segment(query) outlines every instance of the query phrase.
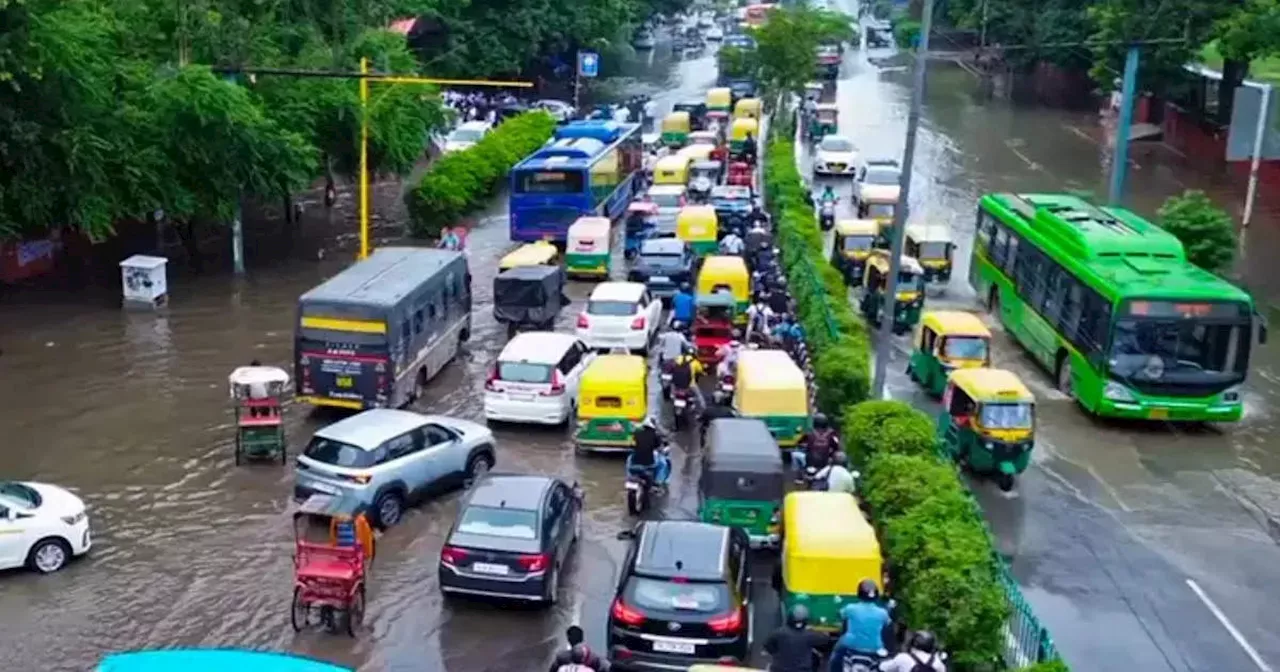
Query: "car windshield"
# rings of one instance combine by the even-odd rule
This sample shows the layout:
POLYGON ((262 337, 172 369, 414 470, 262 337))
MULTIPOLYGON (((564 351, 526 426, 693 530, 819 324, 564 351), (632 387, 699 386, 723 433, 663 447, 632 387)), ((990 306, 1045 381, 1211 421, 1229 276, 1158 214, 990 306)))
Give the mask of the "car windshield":
POLYGON ((6 482, 0 482, 0 496, 6 497, 33 509, 40 506, 42 499, 38 492, 28 486, 17 482, 8 481, 6 482))
POLYGON ((683 256, 676 254, 662 254, 642 253, 639 261, 644 265, 661 268, 678 268, 682 266, 683 256))
POLYGON ((851 235, 844 238, 843 249, 846 251, 867 251, 872 249, 875 240, 874 236, 866 235, 851 235))
POLYGON ((484 133, 477 129, 458 129, 449 135, 449 140, 455 142, 477 142, 484 137, 484 133))
POLYGON ((607 316, 630 316, 635 314, 637 310, 636 303, 629 301, 603 300, 592 300, 588 302, 587 312, 592 315, 607 316))
POLYGON ((537 538, 538 516, 535 511, 518 509, 480 506, 469 506, 462 514, 456 528, 457 532, 462 533, 514 539, 532 540, 537 538))
POLYGON ((995 403, 991 404, 983 404, 981 412, 981 426, 990 429, 1023 429, 1032 427, 1033 415, 1033 408, 1031 404, 1023 403, 995 403))
POLYGON ((681 194, 671 193, 649 193, 648 200, 656 204, 661 208, 669 208, 680 207, 682 198, 681 194))
POLYGON ((1110 367, 1113 374, 1135 382, 1176 385, 1183 384, 1226 382, 1243 377, 1247 363, 1251 325, 1248 321, 1233 323, 1209 323, 1186 319, 1172 320, 1148 319, 1143 320, 1123 319, 1116 322, 1111 352, 1110 367))
POLYGON ((844 138, 828 136, 822 140, 819 150, 829 152, 851 152, 855 149, 852 142, 844 138))
POLYGON ((922 259, 946 259, 948 243, 940 242, 931 241, 925 242, 919 244, 919 252, 916 256, 922 259))
POLYGON ((949 336, 944 338, 942 354, 947 358, 973 360, 986 360, 988 345, 987 339, 981 337, 967 336, 949 336))
POLYGON ((316 436, 310 441, 303 454, 310 459, 329 465, 347 468, 363 468, 373 466, 376 461, 374 452, 365 450, 357 446, 334 440, 316 436))
POLYGON ((629 582, 623 597, 628 603, 646 610, 673 611, 683 611, 701 613, 715 613, 725 610, 729 605, 730 597, 726 586, 721 583, 679 582, 640 577, 633 577, 629 582))
POLYGON ((550 381, 552 376, 552 367, 548 365, 523 362, 498 362, 498 379, 506 382, 527 383, 546 383, 550 381))
POLYGON ((883 186, 896 185, 900 184, 900 175, 897 170, 886 168, 870 168, 863 179, 866 184, 883 186))

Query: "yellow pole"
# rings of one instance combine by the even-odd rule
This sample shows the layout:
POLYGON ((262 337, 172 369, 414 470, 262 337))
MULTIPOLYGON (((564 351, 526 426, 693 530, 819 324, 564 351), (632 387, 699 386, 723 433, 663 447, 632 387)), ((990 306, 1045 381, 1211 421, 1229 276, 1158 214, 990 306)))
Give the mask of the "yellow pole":
MULTIPOLYGON (((360 183, 359 195, 360 203, 360 250, 358 259, 362 260, 368 257, 369 249, 369 177, 368 173, 369 91, 368 77, 361 77, 359 84, 359 90, 361 105, 360 183)), ((360 65, 360 71, 363 76, 369 73, 368 58, 361 58, 360 65)))

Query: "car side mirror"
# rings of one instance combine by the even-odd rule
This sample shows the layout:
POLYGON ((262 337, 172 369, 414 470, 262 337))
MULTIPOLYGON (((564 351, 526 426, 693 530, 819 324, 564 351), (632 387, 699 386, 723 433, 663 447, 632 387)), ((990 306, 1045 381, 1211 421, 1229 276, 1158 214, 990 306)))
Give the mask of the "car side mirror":
POLYGON ((616 534, 616 539, 621 540, 631 540, 635 538, 635 532, 632 530, 622 530, 616 534))

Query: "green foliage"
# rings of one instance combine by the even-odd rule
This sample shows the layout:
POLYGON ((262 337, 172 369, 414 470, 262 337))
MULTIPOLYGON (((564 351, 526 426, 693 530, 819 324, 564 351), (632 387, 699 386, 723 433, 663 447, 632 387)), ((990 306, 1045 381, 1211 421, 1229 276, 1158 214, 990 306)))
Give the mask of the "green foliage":
POLYGON ((1280 3, 1276 0, 1244 0, 1238 8, 1219 21, 1215 29, 1218 40, 1218 48, 1225 59, 1245 62, 1280 54, 1280 3))
POLYGON ((892 30, 896 44, 903 49, 910 49, 916 46, 922 26, 921 22, 913 19, 905 18, 893 21, 892 30))
POLYGON ((1181 195, 1170 197, 1158 211, 1159 225, 1181 241, 1191 262, 1211 272, 1221 275, 1228 271, 1233 263, 1236 251, 1236 234, 1232 218, 1203 192, 1198 190, 1188 190, 1181 195))
POLYGON ((890 400, 871 400, 854 406, 852 412, 846 413, 843 420, 842 433, 847 451, 854 462, 861 464, 874 455, 882 453, 913 455, 933 455, 936 441, 934 423, 927 415, 903 402, 890 400))
POLYGON ((777 8, 770 13, 767 21, 753 32, 758 48, 749 54, 754 57, 760 83, 770 97, 786 92, 799 93, 803 91, 804 84, 814 78, 817 62, 816 50, 822 44, 854 40, 856 36, 846 15, 812 8, 803 3, 777 8))
POLYGON ((1092 39, 1100 43, 1092 48, 1094 63, 1090 73, 1103 89, 1111 90, 1123 71, 1126 51, 1125 43, 1129 41, 1163 39, 1186 41, 1143 45, 1139 73, 1139 90, 1157 90, 1169 84, 1183 81, 1184 66, 1212 36, 1214 24, 1230 10, 1232 3, 1213 0, 1097 0, 1087 11, 1094 26, 1092 39))
POLYGON ((1069 672, 1068 666, 1062 660, 1056 660, 1035 664, 1021 668, 1016 672, 1069 672))
POLYGON ((555 120, 544 112, 530 112, 508 120, 471 148, 446 155, 430 167, 417 186, 405 196, 410 215, 410 230, 416 237, 436 237, 442 228, 453 224, 461 217, 483 204, 510 169, 525 156, 543 144, 551 135, 555 127, 555 120))
POLYGON ((721 76, 727 78, 757 78, 758 62, 752 50, 727 44, 719 50, 718 57, 718 69, 721 76))

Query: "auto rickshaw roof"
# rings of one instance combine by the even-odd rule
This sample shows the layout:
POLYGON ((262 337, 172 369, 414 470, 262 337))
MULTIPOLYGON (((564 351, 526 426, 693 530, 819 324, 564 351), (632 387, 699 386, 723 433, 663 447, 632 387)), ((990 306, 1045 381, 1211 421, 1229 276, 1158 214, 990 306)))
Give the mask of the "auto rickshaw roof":
POLYGON ((580 217, 570 226, 567 233, 570 237, 575 236, 597 237, 602 236, 607 237, 611 229, 611 220, 604 217, 580 217))
POLYGON ((282 385, 287 385, 290 379, 289 374, 282 369, 270 366, 242 366, 233 370, 228 379, 231 385, 247 386, 257 384, 269 385, 275 383, 282 385))
POLYGON ((677 110, 667 114, 664 118, 664 122, 683 120, 683 122, 688 123, 690 119, 690 113, 685 110, 677 110))
POLYGON ((768 349, 766 350, 745 350, 740 353, 738 363, 739 391, 754 390, 766 391, 781 390, 802 390, 807 404, 807 382, 804 374, 796 365, 787 353, 781 350, 768 349))
POLYGON ((759 127, 758 119, 742 117, 733 121, 732 127, 735 132, 742 128, 745 131, 757 131, 759 127))
MULTIPOLYGON (((868 262, 887 272, 889 264, 890 258, 888 253, 882 250, 874 250, 868 259, 868 262)), ((918 260, 913 257, 903 254, 900 259, 902 270, 915 274, 923 274, 923 269, 918 260)))
POLYGON ((678 151, 676 156, 685 156, 695 161, 706 159, 715 151, 716 147, 706 144, 692 144, 684 147, 678 151))
POLYGON ((977 315, 968 312, 960 311, 937 310, 925 312, 921 321, 923 325, 932 329, 941 336, 953 335, 960 336, 979 336, 990 337, 991 333, 987 327, 977 315))
POLYGON ((319 493, 313 494, 299 504, 294 513, 294 519, 303 516, 313 516, 327 518, 350 518, 361 512, 365 506, 361 500, 346 492, 338 495, 319 493))
POLYGON ((628 381, 632 381, 642 386, 646 380, 647 372, 645 358, 636 355, 618 354, 611 353, 598 356, 589 364, 582 377, 583 383, 593 387, 602 383, 615 385, 623 388, 627 387, 628 381))
POLYGON ((553 244, 541 241, 533 242, 521 246, 499 259, 499 268, 506 269, 524 266, 546 265, 551 263, 558 256, 559 251, 553 244))
POLYGON ((734 255, 710 255, 704 258, 700 274, 709 271, 714 275, 740 275, 743 279, 750 278, 745 261, 742 257, 734 255))
POLYGON ((560 266, 542 265, 531 265, 529 266, 518 266, 501 272, 496 279, 517 282, 544 282, 551 278, 558 278, 561 274, 560 266))
POLYGON ((906 229, 906 235, 918 242, 952 242, 952 237, 950 228, 944 225, 924 224, 910 224, 906 229))
POLYGON ((655 163, 654 170, 680 170, 687 169, 687 166, 692 162, 692 158, 687 154, 679 153, 662 157, 655 163))
POLYGON ((1011 403, 1034 402, 1035 397, 1015 373, 1002 369, 984 368, 959 369, 951 374, 949 382, 962 389, 978 403, 1011 403))
POLYGON ((837 221, 835 228, 837 235, 845 236, 854 235, 878 235, 880 231, 880 224, 878 220, 870 219, 845 219, 837 221))
POLYGON ((778 445, 764 421, 754 418, 720 418, 712 421, 707 432, 708 441, 705 447, 707 465, 714 469, 755 473, 781 473, 785 468, 778 445))
POLYGON ((806 491, 789 493, 784 500, 783 528, 787 539, 788 554, 800 557, 845 557, 854 558, 870 556, 880 559, 880 547, 874 529, 859 509, 856 499, 845 493, 806 491))
POLYGON ((679 210, 678 217, 680 218, 695 217, 707 219, 715 221, 717 216, 713 206, 704 204, 696 204, 694 205, 685 205, 679 210))

